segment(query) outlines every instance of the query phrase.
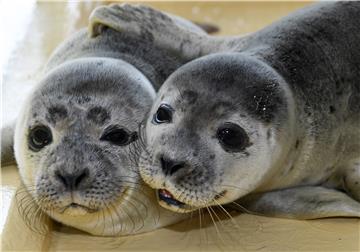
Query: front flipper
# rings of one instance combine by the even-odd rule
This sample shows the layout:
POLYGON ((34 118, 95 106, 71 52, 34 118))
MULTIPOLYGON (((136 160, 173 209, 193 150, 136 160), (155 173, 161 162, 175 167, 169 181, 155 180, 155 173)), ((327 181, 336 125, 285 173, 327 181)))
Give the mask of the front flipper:
POLYGON ((275 191, 272 191, 263 193, 251 194, 237 201, 238 203, 251 212, 266 216, 300 219, 312 219, 330 217, 360 217, 360 203, 353 199, 343 192, 319 186, 304 186, 275 191))
POLYGON ((140 5, 118 4, 114 4, 107 6, 102 6, 95 9, 89 17, 89 33, 92 38, 101 33, 103 27, 109 27, 120 32, 126 32, 134 34, 161 47, 176 51, 180 51, 183 56, 192 59, 207 54, 210 49, 216 51, 217 45, 212 42, 219 41, 214 37, 209 36, 198 26, 185 19, 156 10, 149 7, 140 5))

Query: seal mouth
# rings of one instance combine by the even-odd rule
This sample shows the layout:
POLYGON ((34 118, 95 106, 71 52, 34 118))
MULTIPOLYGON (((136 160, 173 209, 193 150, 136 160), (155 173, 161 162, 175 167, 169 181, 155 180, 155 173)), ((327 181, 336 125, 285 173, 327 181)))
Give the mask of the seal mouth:
POLYGON ((182 206, 186 204, 182 202, 181 202, 174 198, 174 197, 168 190, 164 189, 159 189, 158 192, 159 200, 161 200, 165 202, 170 205, 173 205, 181 207, 182 206))
POLYGON ((63 213, 68 212, 75 211, 79 212, 93 213, 99 210, 97 209, 92 208, 76 203, 73 202, 63 208, 61 212, 63 213))
POLYGON ((160 205, 163 207, 172 211, 183 213, 190 212, 196 209, 192 206, 188 205, 187 204, 176 199, 168 190, 164 189, 158 189, 157 192, 158 200, 160 205))

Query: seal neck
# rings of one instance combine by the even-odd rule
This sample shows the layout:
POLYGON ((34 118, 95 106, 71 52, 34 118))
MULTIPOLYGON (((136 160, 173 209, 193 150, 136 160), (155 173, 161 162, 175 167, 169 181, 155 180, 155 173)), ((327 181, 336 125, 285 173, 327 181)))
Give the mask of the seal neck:
MULTIPOLYGON (((109 47, 106 48, 106 56, 123 60, 134 66, 148 78, 156 90, 160 87, 169 75, 182 65, 188 61, 181 53, 180 51, 163 48, 149 41, 143 40, 142 37, 127 33, 118 32, 111 29, 107 29, 96 39, 105 40, 98 44, 108 44, 109 47)), ((97 53, 104 54, 104 50, 97 53)))

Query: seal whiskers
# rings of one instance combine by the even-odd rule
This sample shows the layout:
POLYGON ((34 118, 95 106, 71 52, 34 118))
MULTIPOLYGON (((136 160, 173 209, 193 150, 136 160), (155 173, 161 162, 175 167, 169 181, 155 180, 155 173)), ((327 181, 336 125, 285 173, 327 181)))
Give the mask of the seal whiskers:
MULTIPOLYGON (((233 38, 230 44, 228 38, 216 38, 223 43, 212 44, 213 40, 203 36, 194 39, 192 46, 197 44, 198 48, 191 51, 191 45, 186 48, 187 52, 202 55, 179 68, 170 75, 160 89, 146 121, 146 149, 139 162, 140 174, 144 181, 158 191, 160 206, 175 212, 186 213, 212 205, 233 203, 247 212, 263 215, 302 219, 322 218, 335 216, 360 217, 360 178, 358 157, 360 150, 359 118, 360 76, 358 67, 360 63, 360 22, 358 18, 360 11, 360 4, 356 2, 335 2, 331 3, 319 3, 296 12, 248 36, 233 38)), ((138 24, 138 28, 160 32, 156 27, 144 27, 138 24)), ((155 11, 139 8, 144 12, 153 17, 155 11)), ((121 23, 125 26, 133 19, 129 18, 121 23)), ((127 6, 135 12, 140 9, 127 6)))

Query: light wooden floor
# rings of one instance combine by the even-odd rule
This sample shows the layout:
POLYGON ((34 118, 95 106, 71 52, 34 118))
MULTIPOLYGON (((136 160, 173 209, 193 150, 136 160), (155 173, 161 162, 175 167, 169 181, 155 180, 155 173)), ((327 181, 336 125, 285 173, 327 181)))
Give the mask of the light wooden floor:
MULTIPOLYGON (((106 250, 127 251, 172 251, 177 250, 199 251, 226 251, 230 250, 243 251, 255 250, 266 251, 360 251, 360 222, 356 219, 346 219, 342 218, 307 221, 301 221, 261 217, 243 214, 234 216, 235 225, 230 219, 217 222, 218 234, 209 217, 202 220, 202 230, 199 229, 199 219, 195 218, 176 225, 149 233, 130 237, 111 238, 95 237, 61 226, 56 226, 53 232, 44 237, 31 233, 21 220, 12 201, 15 189, 20 181, 16 167, 2 167, 1 194, 2 192, 0 231, 2 238, 3 250, 93 250, 102 251, 106 250)), ((52 3, 41 2, 35 5, 25 4, 6 6, 3 22, 7 28, 2 37, 7 34, 8 41, 3 46, 4 53, 1 61, 5 64, 3 70, 2 99, 3 113, 2 123, 7 123, 15 118, 24 99, 36 82, 42 67, 52 51, 64 38, 87 24, 87 17, 92 9, 100 3, 66 3, 62 2, 52 3)), ((252 2, 151 2, 147 4, 163 10, 177 14, 195 21, 204 21, 217 24, 222 31, 218 34, 227 35, 243 34, 259 29, 294 10, 309 4, 309 2, 252 2)))

